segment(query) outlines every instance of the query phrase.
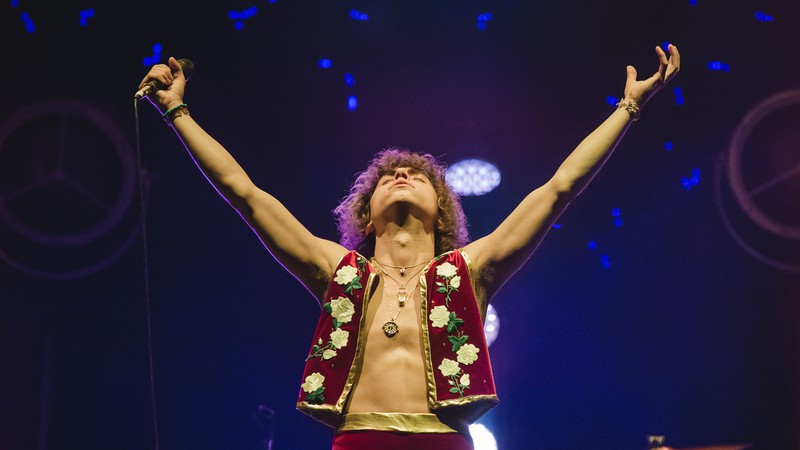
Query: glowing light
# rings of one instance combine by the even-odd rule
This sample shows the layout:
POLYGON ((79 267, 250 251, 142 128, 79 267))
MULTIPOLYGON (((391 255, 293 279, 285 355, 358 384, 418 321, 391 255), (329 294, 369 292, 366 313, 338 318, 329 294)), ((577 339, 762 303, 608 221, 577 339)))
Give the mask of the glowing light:
POLYGON ((79 22, 80 26, 87 26, 88 24, 88 19, 93 18, 94 16, 94 10, 92 9, 86 9, 88 10, 83 10, 79 12, 79 22))
POLYGON ((597 242, 595 241, 589 241, 588 243, 588 247, 590 250, 594 250, 597 249, 597 242))
POLYGON ((352 74, 348 73, 347 72, 344 76, 344 80, 346 85, 349 87, 351 87, 355 85, 355 80, 352 74))
POLYGON ((606 99, 606 103, 612 106, 616 106, 619 101, 621 101, 617 98, 613 96, 607 96, 606 99))
POLYGON ((319 59, 318 64, 319 67, 323 69, 328 69, 332 67, 332 62, 330 59, 324 58, 323 59, 319 59))
POLYGON ((665 141, 663 148, 667 151, 671 151, 673 148, 673 144, 671 141, 667 141, 666 143, 665 141))
POLYGON ((13 7, 18 7, 19 5, 19 0, 11 0, 10 4, 12 8, 13 7))
POLYGON ((600 256, 600 260, 602 267, 606 269, 610 269, 611 268, 611 264, 610 257, 606 254, 604 254, 600 256))
POLYGON ((692 6, 696 6, 698 4, 698 0, 689 0, 689 4, 692 6))
POLYGON ((257 6, 252 6, 240 12, 233 10, 229 11, 228 17, 233 20, 244 20, 253 17, 257 12, 257 6))
POLYGON ((242 30, 244 27, 244 22, 240 21, 236 21, 234 24, 234 28, 237 30, 242 30))
POLYGON ((774 19, 774 17, 770 15, 766 14, 762 12, 755 12, 755 17, 758 21, 763 22, 772 22, 774 19))
POLYGON ((152 47, 153 55, 149 56, 143 58, 143 64, 148 67, 156 64, 160 62, 161 58, 162 46, 160 43, 155 43, 152 47))
POLYGON ((358 11, 354 9, 350 9, 349 16, 353 19, 359 21, 364 21, 368 20, 368 15, 364 13, 358 11))
POLYGON ((485 30, 487 27, 488 22, 492 20, 493 16, 491 13, 487 12, 479 15, 478 16, 477 28, 481 30, 485 30))
POLYGON ((473 441, 475 450, 496 450, 498 449, 496 440, 494 436, 488 428, 481 424, 476 423, 469 426, 469 430, 473 441))
POLYGON ((620 208, 613 208, 611 213, 613 217, 619 217, 621 216, 621 212, 620 208))
POLYGON ((357 97, 352 95, 348 97, 348 108, 351 112, 357 109, 357 97))
POLYGON ((32 19, 31 19, 29 14, 27 12, 23 12, 19 15, 25 25, 26 31, 30 34, 31 34, 35 32, 35 26, 32 19))
POLYGON ((708 63, 708 66, 709 70, 716 71, 729 72, 730 70, 730 66, 729 64, 718 61, 712 61, 708 63))
POLYGON ((474 196, 486 194, 494 189, 500 184, 501 176, 499 169, 494 165, 486 161, 478 159, 467 159, 457 162, 448 168, 445 175, 446 181, 457 194, 465 196, 474 196))
POLYGON ((623 221, 620 217, 614 219, 614 226, 618 228, 622 226, 623 222, 623 221))
POLYGON ((562 224, 558 223, 556 223, 552 225, 552 228, 556 229, 560 229, 562 228, 562 224))
POLYGON ((686 191, 691 190, 695 186, 699 184, 700 180, 700 168, 693 168, 690 177, 681 177, 681 184, 686 191))
POLYGON ((673 90, 674 95, 676 104, 681 105, 685 104, 685 100, 683 96, 682 88, 676 86, 673 90))
POLYGON ((484 325, 484 331, 486 339, 487 346, 490 346, 496 339, 499 333, 500 326, 499 317, 496 310, 491 303, 489 304, 487 309, 486 318, 484 325))

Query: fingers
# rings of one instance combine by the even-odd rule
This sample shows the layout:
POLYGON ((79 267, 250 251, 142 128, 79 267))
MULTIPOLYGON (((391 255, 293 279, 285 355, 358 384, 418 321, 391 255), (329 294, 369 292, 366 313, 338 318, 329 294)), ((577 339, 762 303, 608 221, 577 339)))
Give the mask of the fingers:
POLYGON ((665 80, 668 80, 675 77, 679 73, 680 69, 680 54, 677 47, 671 44, 668 47, 670 55, 669 61, 668 62, 666 75, 665 80))
POLYGON ((637 77, 637 73, 636 69, 632 66, 628 65, 626 68, 627 72, 627 84, 630 84, 636 82, 637 77))
POLYGON ((668 44, 669 58, 661 47, 656 47, 656 51, 659 57, 659 72, 661 75, 664 82, 668 82, 678 74, 680 70, 680 55, 676 45, 668 44))
POLYGON ((168 61, 169 67, 174 77, 178 77, 178 76, 182 77, 184 76, 183 72, 182 67, 174 57, 170 57, 168 61))

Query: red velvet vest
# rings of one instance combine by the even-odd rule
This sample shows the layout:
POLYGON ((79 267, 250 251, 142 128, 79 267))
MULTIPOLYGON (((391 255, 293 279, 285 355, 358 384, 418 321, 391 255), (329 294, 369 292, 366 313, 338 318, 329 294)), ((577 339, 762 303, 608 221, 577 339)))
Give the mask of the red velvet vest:
MULTIPOLYGON (((482 312, 476 298, 469 258, 461 251, 451 251, 433 259, 421 273, 419 283, 421 298, 422 340, 425 351, 425 367, 428 402, 430 410, 454 413, 463 420, 473 422, 496 404, 497 398, 489 356, 483 329, 482 312)), ((307 358, 297 405, 299 410, 334 428, 338 426, 362 365, 366 337, 365 322, 367 303, 378 276, 368 260, 352 250, 342 259, 330 284, 307 358)))

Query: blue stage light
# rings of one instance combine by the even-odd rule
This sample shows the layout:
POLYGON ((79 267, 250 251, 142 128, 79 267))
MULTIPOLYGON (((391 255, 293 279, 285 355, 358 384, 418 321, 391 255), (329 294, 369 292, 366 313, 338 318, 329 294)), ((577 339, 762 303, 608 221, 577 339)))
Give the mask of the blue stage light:
POLYGON ((607 96, 606 99, 606 103, 612 106, 616 106, 619 101, 621 101, 617 98, 613 96, 607 96))
POLYGON ((244 27, 244 22, 240 21, 236 21, 234 24, 234 28, 237 30, 242 30, 244 27))
POLYGON ((611 264, 610 257, 606 254, 604 254, 600 256, 600 260, 602 267, 606 269, 610 269, 611 268, 611 264))
POLYGON ((698 4, 698 0, 689 0, 689 4, 692 6, 696 6, 698 4))
POLYGON ((663 146, 664 150, 669 151, 673 150, 673 143, 670 141, 666 141, 663 146))
POLYGON ((349 87, 351 87, 355 85, 355 80, 352 74, 348 73, 347 72, 344 76, 344 80, 346 85, 349 87))
POLYGON ((730 72, 730 65, 726 63, 723 63, 719 61, 712 61, 708 63, 708 66, 709 70, 716 71, 730 72))
POLYGON ((445 175, 446 181, 457 194, 464 196, 474 196, 486 194, 494 189, 500 184, 501 178, 501 174, 498 168, 489 162, 478 159, 467 159, 457 162, 448 168, 445 175))
POLYGON ((556 229, 560 229, 562 228, 562 224, 558 223, 556 223, 552 225, 552 228, 556 229))
POLYGON ((348 97, 348 110, 353 111, 357 109, 357 97, 353 95, 352 95, 348 97))
POLYGON ((620 208, 612 208, 612 209, 611 213, 613 217, 619 217, 621 216, 621 212, 620 208))
POLYGON ((332 65, 332 61, 329 59, 322 58, 324 59, 319 59, 318 64, 319 67, 324 69, 328 69, 333 66, 332 65))
POLYGON ((487 23, 492 20, 493 16, 491 13, 490 14, 489 12, 478 15, 477 28, 481 30, 483 30, 487 28, 487 23))
POLYGON ((94 10, 92 9, 86 9, 88 10, 83 10, 79 12, 79 25, 82 26, 87 26, 88 24, 88 19, 94 17, 94 10))
POLYGON ((623 222, 623 221, 621 218, 617 217, 614 221, 614 226, 618 228, 622 226, 623 222))
POLYGON ((23 12, 19 15, 22 20, 28 33, 31 34, 35 32, 35 26, 30 16, 27 12, 23 12))
POLYGON ((368 15, 357 10, 353 9, 349 10, 349 15, 352 19, 360 21, 364 21, 368 20, 368 15))
POLYGON ((595 241, 589 241, 588 243, 588 247, 590 250, 594 250, 597 249, 597 242, 595 241))
POLYGON ((13 7, 18 7, 19 5, 19 0, 11 0, 10 4, 12 8, 13 7))
POLYGON ((774 20, 773 16, 766 14, 762 12, 755 12, 755 17, 758 21, 763 22, 771 22, 774 20))

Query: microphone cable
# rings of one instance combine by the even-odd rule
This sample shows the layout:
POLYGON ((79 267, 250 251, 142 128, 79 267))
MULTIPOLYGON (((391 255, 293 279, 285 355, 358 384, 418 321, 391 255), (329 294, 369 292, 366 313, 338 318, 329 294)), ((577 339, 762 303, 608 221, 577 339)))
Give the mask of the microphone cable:
POLYGON ((142 216, 141 221, 141 229, 143 249, 143 267, 144 289, 146 332, 146 340, 148 367, 150 403, 151 409, 154 450, 160 450, 160 443, 154 373, 152 323, 148 250, 147 240, 145 189, 144 190, 145 177, 142 163, 138 109, 138 99, 134 99, 135 133, 135 150, 137 163, 136 167, 139 184, 139 192, 140 208, 142 216))

